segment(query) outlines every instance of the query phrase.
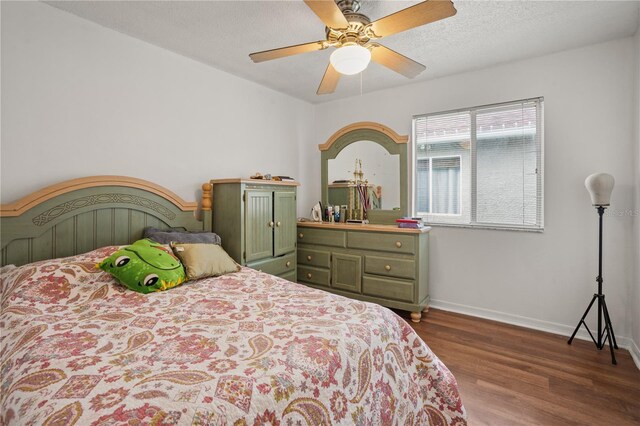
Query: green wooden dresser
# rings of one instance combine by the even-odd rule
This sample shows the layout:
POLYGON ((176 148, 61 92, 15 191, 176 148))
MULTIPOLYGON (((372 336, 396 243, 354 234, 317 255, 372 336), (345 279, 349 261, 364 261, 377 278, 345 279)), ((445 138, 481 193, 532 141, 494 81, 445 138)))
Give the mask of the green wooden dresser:
POLYGON ((300 183, 294 182, 264 181, 244 179, 223 179, 221 180, 211 180, 213 207, 213 231, 221 237, 223 247, 237 263, 293 281, 296 281, 296 190, 300 183))
POLYGON ((410 311, 412 321, 419 322, 423 311, 427 310, 429 301, 428 286, 428 240, 430 228, 416 229, 402 229, 392 225, 373 225, 320 223, 312 222, 298 222, 297 232, 298 256, 297 278, 299 283, 326 290, 337 294, 394 308, 410 311))

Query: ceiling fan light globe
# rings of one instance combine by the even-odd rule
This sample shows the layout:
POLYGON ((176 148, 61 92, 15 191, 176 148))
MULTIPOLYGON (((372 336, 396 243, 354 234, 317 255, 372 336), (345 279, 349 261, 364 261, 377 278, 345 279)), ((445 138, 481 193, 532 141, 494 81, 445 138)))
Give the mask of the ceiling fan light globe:
POLYGON ((335 70, 344 75, 352 75, 360 73, 366 69, 371 59, 371 53, 366 47, 355 44, 340 47, 333 52, 330 57, 330 61, 335 70))

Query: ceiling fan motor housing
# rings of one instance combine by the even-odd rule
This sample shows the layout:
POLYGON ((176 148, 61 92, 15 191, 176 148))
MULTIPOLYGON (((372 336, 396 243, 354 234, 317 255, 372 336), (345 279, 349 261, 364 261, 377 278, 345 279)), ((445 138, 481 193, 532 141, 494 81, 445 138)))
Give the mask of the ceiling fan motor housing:
POLYGON ((344 14, 351 12, 357 12, 360 8, 360 1, 358 0, 336 0, 336 3, 340 9, 343 13, 344 14))
POLYGON ((366 44, 371 38, 364 29, 371 23, 369 18, 362 14, 354 12, 345 12, 344 15, 349 24, 348 29, 335 29, 327 27, 326 30, 327 40, 329 44, 335 47, 341 46, 347 43, 355 43, 361 45, 366 44))

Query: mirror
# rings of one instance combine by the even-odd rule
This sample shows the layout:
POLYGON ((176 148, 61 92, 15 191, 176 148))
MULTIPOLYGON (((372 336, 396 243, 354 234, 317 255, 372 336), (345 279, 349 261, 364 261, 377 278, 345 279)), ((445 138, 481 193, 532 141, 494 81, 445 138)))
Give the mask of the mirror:
POLYGON ((358 122, 342 128, 329 138, 325 144, 318 145, 321 151, 321 167, 322 201, 323 205, 349 205, 348 211, 353 206, 360 207, 357 200, 365 200, 368 207, 366 215, 370 223, 395 223, 395 218, 407 215, 408 207, 407 174, 408 173, 407 148, 408 136, 401 136, 382 124, 371 122, 358 122), (356 180, 361 180, 360 185, 354 190, 356 180), (358 196, 362 191, 370 196, 358 196), (354 170, 363 174, 354 176, 354 170))
POLYGON ((334 159, 328 160, 328 204, 333 205, 340 205, 347 204, 349 182, 355 182, 354 172, 362 170, 363 175, 362 180, 366 181, 369 191, 370 209, 386 209, 391 210, 400 208, 400 159, 398 154, 390 154, 384 147, 373 141, 357 141, 343 148, 334 159))

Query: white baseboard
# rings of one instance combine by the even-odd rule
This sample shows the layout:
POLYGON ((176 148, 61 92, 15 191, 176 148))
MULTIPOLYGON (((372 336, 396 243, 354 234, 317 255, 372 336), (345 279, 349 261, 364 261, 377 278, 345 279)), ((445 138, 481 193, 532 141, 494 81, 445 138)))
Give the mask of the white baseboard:
MULTIPOLYGON (((443 301, 431 299, 429 306, 438 309, 496 321, 555 334, 566 336, 571 336, 576 326, 566 325, 502 312, 443 301)), ((616 335, 617 344, 621 348, 628 349, 637 368, 640 369, 640 349, 636 343, 630 338, 616 335)), ((591 337, 582 326, 574 338, 591 341, 591 337)))
POLYGON ((637 367, 640 369, 640 349, 635 341, 629 339, 630 341, 630 346, 628 349, 637 367))

